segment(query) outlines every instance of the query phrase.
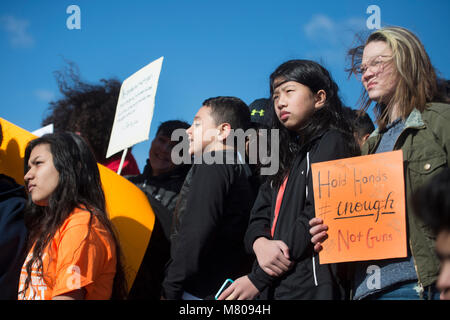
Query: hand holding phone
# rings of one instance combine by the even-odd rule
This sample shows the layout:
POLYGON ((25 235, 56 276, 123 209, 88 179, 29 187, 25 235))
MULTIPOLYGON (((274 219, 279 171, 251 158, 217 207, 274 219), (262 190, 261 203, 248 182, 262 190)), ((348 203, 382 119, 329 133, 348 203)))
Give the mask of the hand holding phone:
POLYGON ((226 290, 234 281, 231 279, 226 279, 221 287, 218 291, 215 296, 215 300, 219 299, 218 298, 224 290, 226 290))
POLYGON ((234 281, 227 279, 215 297, 218 300, 251 300, 255 298, 260 292, 250 280, 247 275, 239 278, 234 281))

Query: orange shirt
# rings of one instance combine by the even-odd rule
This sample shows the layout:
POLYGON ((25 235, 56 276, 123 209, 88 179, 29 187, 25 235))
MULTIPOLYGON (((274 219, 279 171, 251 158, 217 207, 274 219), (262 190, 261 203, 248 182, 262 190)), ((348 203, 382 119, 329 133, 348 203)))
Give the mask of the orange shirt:
POLYGON ((73 213, 66 219, 42 254, 43 273, 37 271, 36 265, 33 264, 30 285, 24 294, 19 293, 23 290, 27 275, 26 264, 32 256, 32 248, 22 268, 19 285, 18 300, 50 300, 54 297, 81 288, 85 289, 85 299, 96 300, 107 299, 111 297, 113 282, 116 270, 116 255, 114 241, 105 227, 93 216, 90 231, 88 225, 91 214, 86 210, 75 209, 73 213))

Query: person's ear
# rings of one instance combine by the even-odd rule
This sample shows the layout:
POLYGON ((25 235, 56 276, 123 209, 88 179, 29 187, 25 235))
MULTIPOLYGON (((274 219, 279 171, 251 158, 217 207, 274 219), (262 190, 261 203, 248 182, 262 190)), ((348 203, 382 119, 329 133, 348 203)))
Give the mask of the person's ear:
POLYGON ((322 89, 316 93, 314 98, 315 100, 315 109, 319 109, 323 107, 326 101, 327 97, 326 92, 322 89))
POLYGON ((366 134, 360 138, 361 144, 360 142, 361 146, 368 140, 368 139, 370 135, 370 133, 368 133, 366 134))
POLYGON ((225 141, 228 136, 230 135, 231 131, 231 125, 228 123, 221 123, 217 128, 219 132, 218 133, 218 140, 221 141, 225 141))

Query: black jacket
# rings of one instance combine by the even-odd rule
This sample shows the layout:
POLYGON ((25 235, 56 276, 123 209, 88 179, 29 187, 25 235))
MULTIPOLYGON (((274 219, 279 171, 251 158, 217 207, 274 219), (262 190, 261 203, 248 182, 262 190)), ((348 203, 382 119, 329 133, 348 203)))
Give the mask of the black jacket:
POLYGON ((151 196, 158 201, 171 212, 174 210, 179 192, 189 169, 190 169, 190 165, 182 165, 169 172, 156 176, 152 176, 152 169, 148 158, 146 165, 142 174, 135 176, 128 176, 127 178, 146 193, 147 196, 151 196))
POLYGON ((156 176, 152 176, 152 170, 149 159, 142 174, 135 176, 127 176, 128 180, 132 182, 146 194, 163 231, 166 238, 169 238, 173 218, 172 215, 176 205, 179 193, 191 165, 182 165, 169 172, 156 176))
POLYGON ((155 215, 155 224, 153 228, 151 237, 141 264, 132 287, 129 294, 128 299, 160 300, 165 267, 170 257, 170 233, 174 210, 180 190, 190 166, 191 165, 183 165, 167 173, 157 176, 151 176, 152 168, 148 159, 143 173, 137 176, 127 178, 142 190, 146 195, 155 215))
MULTIPOLYGON (((313 163, 349 157, 348 144, 343 135, 337 131, 331 129, 314 139, 300 150, 291 168, 274 232, 273 239, 285 242, 289 248, 291 260, 295 261, 293 268, 279 278, 274 278, 265 273, 256 262, 249 277, 252 282, 261 292, 260 299, 342 299, 344 293, 337 272, 337 265, 332 264, 320 265, 318 255, 314 253, 309 230, 309 220, 315 216, 312 177, 310 165, 313 163), (308 196, 306 196, 306 186, 308 190, 308 196)), ((273 189, 267 181, 260 190, 252 210, 248 229, 244 240, 248 251, 253 253, 253 242, 260 237, 272 238, 270 232, 274 216, 274 211, 278 189, 273 189)))
MULTIPOLYGON (((237 164, 194 164, 188 175, 180 193, 180 199, 174 214, 173 232, 171 238, 171 259, 163 285, 164 296, 168 299, 181 299, 183 291, 204 299, 212 298, 225 280, 229 278, 234 279, 247 273, 251 270, 252 261, 250 255, 246 254, 243 241, 248 224, 249 215, 254 199, 253 193, 248 180, 251 171, 247 165, 237 164)), ((219 152, 224 155, 233 151, 219 152)))
POLYGON ((24 215, 23 211, 26 203, 26 196, 23 186, 19 185, 10 177, 0 174, 0 300, 17 300, 20 273, 25 257, 27 230, 24 223, 24 215))

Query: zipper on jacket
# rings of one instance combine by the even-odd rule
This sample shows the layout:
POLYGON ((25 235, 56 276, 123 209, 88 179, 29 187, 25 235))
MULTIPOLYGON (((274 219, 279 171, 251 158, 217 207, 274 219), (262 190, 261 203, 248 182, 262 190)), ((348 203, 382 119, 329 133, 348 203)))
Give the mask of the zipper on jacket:
MULTIPOLYGON (((309 152, 307 152, 307 157, 306 155, 307 160, 307 164, 305 180, 306 190, 305 201, 306 203, 306 199, 308 196, 308 180, 309 176, 310 166, 309 152)), ((312 259, 313 274, 314 282, 315 286, 318 286, 318 282, 317 278, 315 260, 315 254, 313 250, 312 259)))
POLYGON ((423 295, 424 289, 418 270, 415 258, 413 252, 412 246, 411 239, 409 239, 409 244, 411 252, 411 257, 412 255, 414 265, 418 280, 417 286, 417 290, 415 290, 419 293, 420 299, 423 299, 423 295))
POLYGON ((314 282, 316 287, 318 286, 318 282, 316 273, 315 264, 315 256, 314 251, 312 257, 313 272, 314 282))

